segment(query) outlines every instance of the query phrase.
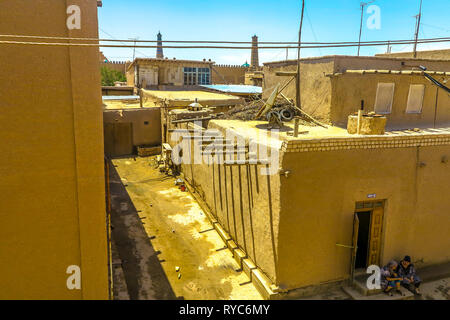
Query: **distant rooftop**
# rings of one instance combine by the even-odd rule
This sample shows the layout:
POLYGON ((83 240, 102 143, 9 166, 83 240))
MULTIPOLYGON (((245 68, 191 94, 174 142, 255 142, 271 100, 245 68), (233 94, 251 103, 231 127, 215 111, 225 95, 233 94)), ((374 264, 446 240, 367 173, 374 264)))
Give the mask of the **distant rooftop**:
POLYGON ((180 60, 173 58, 174 59, 164 58, 137 58, 129 65, 128 69, 129 69, 134 65, 137 63, 143 62, 147 62, 149 63, 153 62, 172 63, 176 62, 177 63, 191 63, 200 64, 211 65, 216 63, 214 61, 203 59, 205 60, 180 60))
POLYGON ((251 94, 261 94, 262 92, 262 87, 257 86, 245 85, 204 85, 200 86, 203 87, 227 93, 232 93, 251 94))
MULTIPOLYGON (((441 58, 440 59, 422 58, 403 57, 391 56, 387 55, 365 56, 338 55, 324 55, 326 56, 309 57, 301 58, 300 60, 305 62, 309 61, 328 60, 332 61, 338 59, 353 59, 354 61, 361 60, 377 60, 381 61, 385 60, 398 61, 418 61, 441 62, 447 62, 450 60, 441 58)), ((262 65, 271 67, 281 65, 296 65, 298 60, 296 59, 291 59, 285 60, 266 62, 262 65)))

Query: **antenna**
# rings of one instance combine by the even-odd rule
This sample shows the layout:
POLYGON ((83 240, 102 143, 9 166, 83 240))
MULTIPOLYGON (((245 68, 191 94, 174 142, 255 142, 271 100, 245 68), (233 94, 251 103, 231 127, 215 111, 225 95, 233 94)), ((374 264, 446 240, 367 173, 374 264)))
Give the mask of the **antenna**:
POLYGON ((360 31, 359 35, 358 50, 357 56, 360 56, 360 47, 362 34, 363 18, 364 14, 364 10, 365 6, 366 6, 376 1, 374 0, 373 1, 367 2, 362 2, 360 3, 361 13, 360 31))
POLYGON ((420 0, 420 6, 419 13, 416 17, 416 27, 415 40, 413 53, 413 57, 416 58, 417 58, 417 44, 419 35, 421 19, 422 11, 422 4, 423 0, 420 0))

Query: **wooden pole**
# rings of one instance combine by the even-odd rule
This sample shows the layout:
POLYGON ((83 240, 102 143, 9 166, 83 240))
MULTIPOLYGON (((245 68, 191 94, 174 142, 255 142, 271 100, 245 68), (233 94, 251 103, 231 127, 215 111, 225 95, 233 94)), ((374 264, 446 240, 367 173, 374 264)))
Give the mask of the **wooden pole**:
POLYGON ((294 137, 298 137, 299 129, 299 117, 295 117, 294 120, 295 120, 294 129, 294 137))
POLYGON ((414 47, 414 51, 413 49, 414 55, 413 53, 414 58, 417 58, 417 44, 419 35, 421 19, 422 9, 422 0, 420 2, 420 6, 419 15, 417 16, 416 29, 415 40, 414 47))
POLYGON ((299 31, 298 48, 297 65, 296 86, 296 103, 298 108, 301 109, 301 104, 300 75, 300 65, 301 51, 301 47, 300 49, 301 43, 302 29, 304 13, 305 5, 305 0, 302 0, 302 7, 300 25, 299 31))
POLYGON ((359 36, 358 49, 357 56, 361 56, 360 55, 361 40, 362 34, 363 21, 364 11, 365 3, 361 3, 361 14, 360 31, 359 36))

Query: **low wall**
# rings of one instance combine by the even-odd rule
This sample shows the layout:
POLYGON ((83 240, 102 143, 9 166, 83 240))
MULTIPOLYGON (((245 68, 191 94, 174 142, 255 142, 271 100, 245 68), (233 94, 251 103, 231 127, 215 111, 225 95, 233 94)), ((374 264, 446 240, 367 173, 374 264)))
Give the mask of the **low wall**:
POLYGON ((155 107, 153 108, 110 110, 105 110, 103 113, 103 119, 104 123, 131 123, 133 130, 132 135, 134 147, 142 145, 155 146, 161 145, 161 121, 160 108, 155 107))
POLYGON ((245 72, 249 69, 241 66, 233 65, 213 65, 211 72, 211 84, 244 84, 245 80, 245 72))

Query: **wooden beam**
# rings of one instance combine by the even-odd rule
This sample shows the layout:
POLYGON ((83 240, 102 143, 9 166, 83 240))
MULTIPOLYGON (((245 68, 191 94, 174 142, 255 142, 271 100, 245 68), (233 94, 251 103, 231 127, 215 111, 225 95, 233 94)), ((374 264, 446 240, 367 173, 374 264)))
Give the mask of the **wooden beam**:
POLYGON ((279 71, 275 73, 277 77, 278 76, 296 76, 297 74, 297 72, 295 71, 279 71))

